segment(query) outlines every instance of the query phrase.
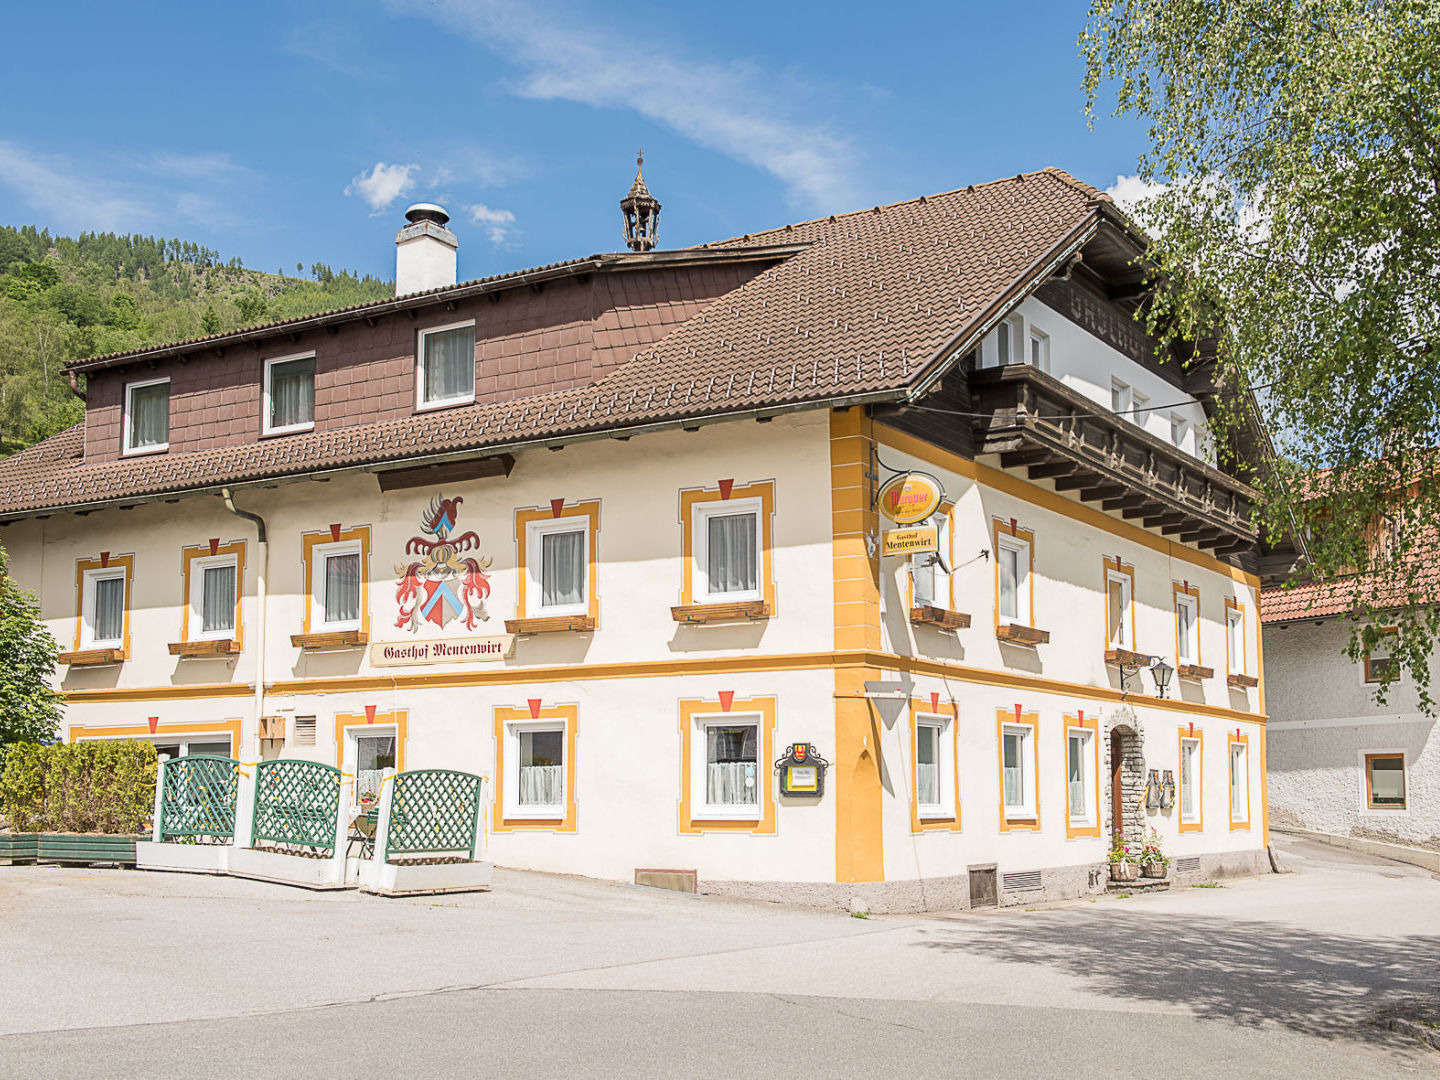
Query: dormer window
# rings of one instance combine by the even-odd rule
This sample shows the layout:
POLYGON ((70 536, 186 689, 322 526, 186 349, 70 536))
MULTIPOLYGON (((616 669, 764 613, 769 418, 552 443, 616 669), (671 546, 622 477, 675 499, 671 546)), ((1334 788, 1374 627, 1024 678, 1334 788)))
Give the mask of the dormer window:
POLYGON ((124 439, 123 450, 125 454, 135 454, 160 452, 168 449, 170 389, 170 379, 163 378, 126 384, 123 426, 124 439))
POLYGON ((301 355, 266 360, 263 411, 265 434, 279 434, 312 430, 314 425, 315 357, 314 352, 301 355))
POLYGON ((475 327, 473 321, 432 328, 420 332, 416 375, 417 387, 417 409, 426 409, 473 402, 475 393, 475 327))

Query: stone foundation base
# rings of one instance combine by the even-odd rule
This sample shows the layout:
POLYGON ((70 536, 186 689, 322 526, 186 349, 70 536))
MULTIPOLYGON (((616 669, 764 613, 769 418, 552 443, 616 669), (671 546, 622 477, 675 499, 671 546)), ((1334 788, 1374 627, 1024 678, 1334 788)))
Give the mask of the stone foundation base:
MULTIPOLYGON (((968 874, 930 879, 861 883, 725 881, 700 879, 698 893, 846 912, 855 904, 877 914, 963 911, 971 909, 970 882, 968 874)), ((1109 879, 1108 864, 1093 863, 1028 870, 998 868, 996 877, 998 907, 1020 906, 1103 894, 1109 879)), ((1187 858, 1182 871, 1178 860, 1171 866, 1170 879, 1176 884, 1186 885, 1219 878, 1249 876, 1271 872, 1267 852, 1263 849, 1210 854, 1187 858)))

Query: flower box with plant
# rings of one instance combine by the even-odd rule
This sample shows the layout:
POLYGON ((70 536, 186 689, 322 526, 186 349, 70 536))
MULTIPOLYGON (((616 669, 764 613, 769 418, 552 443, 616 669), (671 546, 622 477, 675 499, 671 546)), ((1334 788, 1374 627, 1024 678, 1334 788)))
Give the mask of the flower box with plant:
POLYGON ((1171 859, 1164 854, 1159 833, 1151 827, 1141 848, 1139 860, 1146 878, 1164 878, 1167 874, 1171 859))
POLYGON ((1117 839, 1112 846, 1107 857, 1110 867, 1110 877, 1116 881, 1135 881, 1140 875, 1140 847, 1122 839, 1117 839))

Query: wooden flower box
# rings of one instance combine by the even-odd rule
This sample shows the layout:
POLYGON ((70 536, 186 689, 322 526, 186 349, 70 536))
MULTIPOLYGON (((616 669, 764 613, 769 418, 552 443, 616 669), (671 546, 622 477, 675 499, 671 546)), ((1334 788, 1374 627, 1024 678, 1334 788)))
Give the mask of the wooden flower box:
POLYGON ((74 667, 107 666, 122 663, 125 659, 124 649, 114 648, 99 648, 58 653, 58 662, 74 667))
POLYGON ((596 630, 596 619, 587 615, 574 615, 505 620, 506 633, 522 635, 563 632, 583 632, 596 630))
POLYGON ((912 624, 929 625, 948 630, 963 629, 970 627, 972 618, 969 614, 952 611, 932 605, 921 605, 910 608, 909 619, 912 624))
POLYGON ((1193 664, 1182 664, 1177 667, 1177 677, 1189 679, 1207 679, 1214 676, 1214 668, 1193 664))
POLYGON ((1006 624, 997 627, 996 632, 997 639, 1014 644, 1030 646, 1048 643, 1050 639, 1050 633, 1044 630, 1019 624, 1006 624))
POLYGON ((173 642, 168 644, 169 655, 186 658, 232 657, 240 652, 240 643, 232 639, 216 639, 199 641, 173 642))
POLYGON ((1141 654, 1127 649, 1109 649, 1105 651, 1104 657, 1106 665, 1112 665, 1133 670, 1149 666, 1150 658, 1147 654, 1141 654))
POLYGON ((290 639, 292 646, 304 649, 341 649, 362 647, 368 643, 368 635, 359 630, 349 630, 307 634, 292 634, 290 639))
POLYGON ((685 624, 698 624, 757 620, 769 618, 772 614, 768 603, 761 601, 731 603, 679 605, 671 607, 672 617, 675 622, 685 624))
POLYGON ((1227 676, 1227 682, 1230 687, 1240 689, 1250 689, 1258 686, 1258 677, 1249 675, 1232 673, 1227 676))

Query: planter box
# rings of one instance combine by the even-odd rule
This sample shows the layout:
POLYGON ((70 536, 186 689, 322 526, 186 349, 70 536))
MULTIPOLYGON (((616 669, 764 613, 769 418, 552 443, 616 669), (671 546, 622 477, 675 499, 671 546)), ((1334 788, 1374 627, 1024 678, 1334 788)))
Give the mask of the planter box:
POLYGON ((229 853, 227 871, 230 875, 320 890, 346 888, 344 862, 331 858, 317 859, 262 850, 232 848, 229 853))
POLYGON ((133 867, 136 860, 136 844, 145 836, 94 834, 56 834, 42 833, 37 836, 36 858, 40 861, 74 864, 113 863, 133 867))
POLYGON ((380 863, 370 859, 360 861, 358 871, 359 889, 364 892, 390 897, 473 891, 488 891, 491 886, 493 866, 488 862, 471 861, 425 865, 397 863, 380 863))
POLYGON ((37 859, 38 835, 33 833, 0 833, 0 860, 7 860, 11 865, 32 863, 37 859))
POLYGON ((1147 863, 1142 866, 1143 877, 1157 879, 1163 879, 1166 875, 1166 869, 1164 863, 1147 863))
POLYGON ((231 846, 218 844, 192 844, 158 843, 151 841, 141 841, 136 844, 136 867, 144 870, 201 873, 227 873, 231 846))
POLYGON ((1132 882, 1138 879, 1140 874, 1140 868, 1138 864, 1128 863, 1111 863, 1110 868, 1110 876, 1112 881, 1127 882, 1132 882))

